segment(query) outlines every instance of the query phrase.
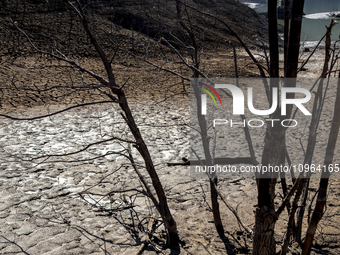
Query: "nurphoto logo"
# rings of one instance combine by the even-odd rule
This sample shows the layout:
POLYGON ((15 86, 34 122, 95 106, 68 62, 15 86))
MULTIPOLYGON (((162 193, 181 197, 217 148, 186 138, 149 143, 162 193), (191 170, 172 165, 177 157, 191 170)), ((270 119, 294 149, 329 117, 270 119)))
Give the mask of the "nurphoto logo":
MULTIPOLYGON (((311 114, 304 105, 310 101, 311 97, 311 93, 308 89, 300 87, 273 87, 271 90, 271 98, 272 98, 270 106, 265 109, 258 109, 254 103, 254 99, 258 98, 258 95, 254 93, 253 85, 260 86, 257 84, 252 84, 254 79, 250 79, 250 83, 242 87, 247 91, 244 93, 240 87, 232 84, 219 82, 209 85, 208 86, 209 81, 205 82, 195 80, 192 82, 192 86, 196 86, 200 92, 200 115, 207 115, 209 110, 208 101, 212 101, 211 107, 219 107, 224 110, 220 112, 220 117, 211 119, 213 127, 220 125, 230 125, 231 128, 239 125, 243 126, 247 126, 251 128, 257 128, 265 126, 265 124, 274 126, 277 121, 282 127, 295 127, 298 125, 298 121, 294 119, 286 119, 282 118, 287 115, 287 106, 291 105, 301 112, 305 116, 310 116, 311 114), (245 119, 240 122, 233 119, 226 118, 230 110, 226 104, 232 102, 232 116, 236 116, 245 115, 245 94, 247 95, 247 108, 252 115, 259 116, 269 116, 275 112, 280 106, 280 118, 249 119, 247 122, 245 119), (227 97, 221 98, 223 95, 228 95, 227 97), (215 97, 217 97, 219 104, 217 101, 215 97)), ((215 109, 213 113, 217 113, 215 109)))
MULTIPOLYGON (((286 115, 286 108, 288 104, 294 105, 303 112, 304 115, 312 115, 302 104, 307 102, 311 99, 311 94, 309 90, 303 88, 281 87, 281 114, 282 116, 286 115), (290 99, 286 97, 288 93, 301 93, 306 96, 303 98, 294 98, 290 99)), ((214 88, 218 89, 227 89, 231 92, 232 96, 233 104, 233 115, 244 115, 244 104, 245 98, 242 90, 235 85, 227 84, 215 84, 214 87, 208 85, 204 83, 201 84, 213 91, 218 98, 222 107, 223 106, 220 96, 214 88)), ((248 86, 247 91, 247 101, 250 112, 256 115, 270 115, 277 109, 278 105, 278 88, 274 87, 272 90, 272 105, 270 109, 266 110, 259 110, 254 108, 253 101, 253 88, 248 86)), ((216 105, 216 101, 212 94, 206 89, 200 87, 198 88, 207 93, 201 95, 201 100, 202 104, 201 112, 202 116, 207 114, 207 94, 211 97, 216 105)))

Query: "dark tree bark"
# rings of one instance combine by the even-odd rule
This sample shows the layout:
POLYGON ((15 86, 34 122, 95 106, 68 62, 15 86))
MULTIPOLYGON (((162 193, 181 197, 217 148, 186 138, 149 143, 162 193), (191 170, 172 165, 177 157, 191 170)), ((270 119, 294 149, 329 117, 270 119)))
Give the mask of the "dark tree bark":
MULTIPOLYGON (((275 174, 261 173, 258 182, 258 206, 256 210, 255 221, 255 228, 253 242, 253 255, 271 255, 276 253, 276 246, 274 236, 275 228, 275 224, 277 220, 274 201, 275 195, 276 178, 279 177, 275 174)), ((292 18, 287 50, 287 54, 285 66, 287 67, 285 77, 290 78, 296 78, 297 74, 298 59, 299 53, 301 28, 304 0, 294 0, 292 7, 292 18)), ((263 166, 279 166, 285 162, 285 136, 286 128, 276 125, 273 127, 267 126, 264 144, 264 148, 261 162, 263 166)), ((268 1, 269 40, 270 50, 270 77, 275 78, 279 77, 278 52, 278 45, 276 1, 268 1)), ((278 119, 282 119, 279 107, 271 117, 278 119)), ((271 89, 278 86, 278 80, 272 79, 270 85, 271 89)), ((290 118, 292 107, 291 105, 287 107, 287 113, 285 118, 290 118)), ((284 86, 295 87, 297 82, 293 81, 284 86)), ((287 96, 293 98, 293 94, 287 96)))
POLYGON ((340 71, 339 73, 336 98, 336 99, 332 124, 329 136, 324 163, 326 167, 326 171, 322 172, 321 178, 319 186, 319 192, 317 197, 317 201, 313 212, 311 221, 309 224, 306 234, 303 249, 302 255, 309 255, 311 250, 312 245, 317 226, 323 215, 324 209, 326 204, 328 183, 329 182, 330 172, 328 168, 333 162, 334 152, 339 132, 340 122, 340 71))
MULTIPOLYGON (((198 47, 195 36, 193 32, 192 27, 188 27, 188 25, 183 21, 181 11, 181 1, 176 0, 177 16, 178 21, 182 28, 188 35, 191 41, 194 51, 192 57, 194 64, 195 70, 193 70, 193 74, 192 78, 199 78, 200 75, 198 71, 200 66, 198 54, 198 47)), ((224 236, 224 230, 221 218, 218 199, 218 193, 216 189, 217 184, 218 180, 215 174, 209 177, 211 198, 212 207, 214 222, 216 229, 220 236, 224 236)), ((207 132, 207 126, 205 116, 198 111, 197 113, 198 123, 200 127, 200 131, 204 152, 206 165, 213 165, 213 160, 210 151, 209 142, 207 132)), ((194 85, 194 91, 198 107, 200 104, 200 93, 197 87, 194 85)))
POLYGON ((81 4, 77 1, 77 8, 70 3, 78 14, 86 32, 95 48, 103 63, 108 77, 108 82, 112 92, 118 96, 119 104, 124 114, 124 118, 128 126, 136 141, 136 147, 143 159, 147 170, 158 198, 159 208, 159 212, 163 220, 168 233, 168 241, 170 245, 177 246, 179 241, 176 223, 172 216, 169 208, 164 190, 154 166, 148 149, 144 141, 132 114, 130 109, 123 89, 119 87, 116 83, 110 62, 89 28, 86 16, 83 12, 81 4))
POLYGON ((285 0, 285 5, 284 22, 284 73, 286 73, 286 69, 287 57, 288 50, 289 34, 290 13, 291 1, 289 0, 285 0))
MULTIPOLYGON (((312 118, 311 122, 307 148, 304 163, 305 164, 311 165, 315 147, 319 122, 323 104, 323 98, 322 100, 323 90, 324 86, 323 85, 324 81, 327 76, 328 69, 330 60, 331 38, 331 33, 332 29, 335 24, 336 23, 332 22, 328 28, 327 26, 327 31, 325 35, 326 39, 325 48, 325 57, 323 69, 320 80, 319 85, 315 98, 313 107, 312 118)), ((297 226, 295 236, 297 242, 301 243, 302 230, 303 218, 305 210, 306 202, 308 194, 309 182, 309 178, 303 180, 301 185, 303 190, 302 204, 299 210, 297 220, 297 226)))
POLYGON ((287 63, 285 63, 286 69, 287 67, 285 77, 288 78, 296 78, 297 76, 298 59, 299 57, 300 41, 301 31, 303 11, 304 5, 305 0, 293 0, 292 3, 291 24, 290 25, 288 45, 287 52, 287 63))
MULTIPOLYGON (((258 207, 256 208, 254 237, 253 242, 253 255, 266 255, 275 254, 276 249, 274 235, 276 219, 275 207, 274 200, 275 196, 276 176, 275 174, 261 173, 258 182, 258 207)), ((284 139, 285 141, 285 132, 280 129, 276 125, 272 128, 268 128, 266 133, 265 142, 265 146, 261 162, 263 166, 279 166, 284 162, 285 154, 284 139)))
MULTIPOLYGON (((275 220, 275 207, 274 200, 275 196, 276 176, 272 174, 260 173, 258 181, 258 206, 256 210, 255 221, 255 227, 253 243, 253 255, 264 255, 275 254, 276 249, 274 235, 276 218, 275 220)), ((282 157, 284 150, 285 131, 277 125, 274 127, 267 127, 265 139, 265 146, 262 157, 262 165, 265 166, 271 165, 273 166, 282 164, 285 157, 282 157)), ((277 31, 277 13, 276 11, 277 5, 276 1, 268 1, 268 12, 269 34, 270 64, 269 66, 270 78, 279 78, 278 36, 277 31)), ((270 79, 270 96, 269 100, 271 105, 272 99, 272 91, 273 87, 278 87, 278 79, 270 79)), ((280 111, 276 111, 273 115, 278 115, 280 111)))

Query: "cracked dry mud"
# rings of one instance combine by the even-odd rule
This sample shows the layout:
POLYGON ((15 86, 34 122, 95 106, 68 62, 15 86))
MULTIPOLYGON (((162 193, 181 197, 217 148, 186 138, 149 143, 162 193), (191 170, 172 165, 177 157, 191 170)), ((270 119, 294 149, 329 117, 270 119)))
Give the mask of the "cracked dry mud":
MULTIPOLYGON (((80 150, 89 144, 118 135, 126 139, 132 139, 121 117, 117 105, 108 104, 77 109, 58 115, 34 121, 17 121, 1 118, 0 129, 0 149, 1 161, 0 170, 0 254, 135 254, 147 236, 138 228, 139 223, 154 213, 155 209, 145 197, 129 191, 124 195, 116 193, 110 197, 99 196, 113 190, 140 189, 140 183, 131 166, 123 156, 112 154, 123 150, 126 144, 111 141, 103 144, 92 146, 85 152, 64 157, 53 156, 31 160, 32 158, 48 154, 56 155, 80 150), (106 153, 106 157, 97 157, 106 153)), ((189 156, 189 138, 190 130, 187 125, 190 119, 188 110, 189 106, 188 97, 183 97, 172 101, 159 104, 150 101, 131 99, 131 106, 145 140, 149 146, 152 157, 168 198, 170 207, 177 224, 181 240, 185 243, 181 248, 181 254, 226 254, 225 246, 215 230, 209 205, 209 188, 207 180, 190 178, 189 167, 185 166, 167 167, 166 162, 178 162, 184 156, 189 156)), ((221 179, 219 183, 222 192, 228 201, 237 211, 244 224, 252 228, 254 221, 254 211, 256 204, 256 185, 253 177, 242 179, 221 179)), ((331 179, 329 203, 316 237, 317 247, 330 254, 336 254, 340 252, 338 237, 340 233, 339 222, 340 195, 338 179, 331 179)), ((238 225, 232 213, 221 203, 222 218, 229 240, 233 243, 238 254, 250 254, 252 239, 238 225)), ((325 109, 319 135, 316 155, 314 160, 322 162, 332 111, 330 103, 325 109)), ((1 110, 14 116, 35 116, 62 109, 64 105, 52 105, 47 108, 43 106, 35 106, 31 108, 5 108, 1 110)), ((229 140, 233 142, 228 149, 230 153, 243 152, 238 145, 245 142, 243 135, 231 132, 229 140)), ((252 133, 258 162, 262 153, 263 131, 255 129, 252 133)), ((283 214, 277 225, 277 249, 281 246, 288 217, 283 214)), ((290 145, 290 152, 295 161, 300 162, 303 155, 300 148, 290 145)), ((306 66, 317 73, 320 66, 316 60, 306 66)), ((291 139, 296 141, 301 135, 301 131, 292 130, 290 134, 291 139)), ((150 182, 142 166, 142 161, 132 149, 143 174, 150 182)), ((311 180, 311 191, 317 191, 318 180, 311 180)), ((277 204, 281 201, 282 193, 278 183, 277 204)), ((156 254, 154 248, 150 247, 143 254, 156 254)), ((299 247, 293 246, 290 254, 297 254, 299 247)), ((338 162, 340 154, 338 146, 334 161, 338 162)), ((331 102, 336 95, 330 91, 328 101, 331 102)), ((164 253, 170 254, 170 250, 165 248, 164 253)))
MULTIPOLYGON (((111 198, 98 196, 114 190, 140 188, 137 177, 132 168, 121 155, 109 155, 104 158, 95 157, 113 151, 123 150, 122 144, 113 142, 91 147, 87 152, 63 157, 44 158, 31 161, 29 159, 38 155, 67 153, 78 150, 89 144, 119 133, 125 140, 130 138, 116 105, 93 106, 39 120, 26 122, 2 119, 1 128, 1 151, 2 159, 0 181, 1 188, 0 217, 1 232, 0 254, 22 253, 29 254, 106 254, 135 254, 145 237, 138 227, 139 222, 156 211, 142 195, 136 196, 134 192, 128 192, 125 196, 115 193, 111 198), (87 158, 96 158, 86 163, 79 161, 87 158), (115 212, 110 214, 109 210, 116 208, 115 212)), ((156 104, 145 101, 133 101, 131 105, 137 120, 148 144, 162 182, 169 200, 170 207, 177 222, 181 239, 186 243, 181 249, 182 254, 225 254, 225 248, 215 231, 209 206, 209 192, 208 181, 201 179, 191 180, 188 166, 167 167, 166 163, 170 161, 179 161, 181 157, 189 154, 189 128, 186 124, 189 118, 187 98, 176 100, 173 104, 156 104)), ((228 201, 235 207, 245 224, 251 227, 253 223, 253 212, 256 199, 255 180, 247 178, 234 180, 222 179, 219 184, 228 201)), ((232 214, 221 204, 223 220, 231 240, 236 243, 239 254, 248 254, 242 247, 249 245, 250 237, 238 227, 232 214)), ((34 107, 28 112, 24 109, 17 109, 11 115, 20 116, 36 116, 47 111, 42 107, 34 107)), ((334 226, 327 226, 324 231, 331 233, 330 238, 339 232, 334 226)), ((328 211, 330 215, 336 213, 340 203, 334 202, 328 211)), ((50 106, 49 111, 60 109, 64 106, 50 106)), ((261 154, 262 146, 256 146, 256 154, 261 154)), ((155 254, 152 246, 144 254, 155 254)), ((253 137, 256 143, 262 140, 264 136, 253 137)), ((331 196, 339 196, 340 192, 336 189, 331 196)), ((278 226, 285 227, 285 218, 278 226)), ((317 187, 317 182, 312 182, 312 188, 317 187)), ((332 184, 338 184, 338 180, 332 180, 332 184)), ((244 138, 235 136, 236 141, 244 138)), ((137 163, 141 163, 140 158, 136 157, 137 163)), ((171 250, 164 250, 168 255, 171 250)), ((332 190, 337 185, 331 185, 332 190)))

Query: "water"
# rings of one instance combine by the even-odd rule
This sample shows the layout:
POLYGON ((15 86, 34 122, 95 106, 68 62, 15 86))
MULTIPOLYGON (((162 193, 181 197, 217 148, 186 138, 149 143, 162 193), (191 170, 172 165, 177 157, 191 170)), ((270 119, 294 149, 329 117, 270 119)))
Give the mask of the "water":
MULTIPOLYGON (((329 26, 331 20, 317 20, 307 19, 303 18, 302 28, 301 41, 316 41, 320 40, 323 35, 325 34, 326 30, 325 26, 329 26)), ((310 14, 324 12, 340 11, 340 0, 305 0, 304 11, 305 14, 310 14)), ((340 24, 337 24, 333 29, 332 36, 332 40, 339 40, 340 32, 340 24)), ((257 9, 258 12, 267 12, 267 4, 257 9)))

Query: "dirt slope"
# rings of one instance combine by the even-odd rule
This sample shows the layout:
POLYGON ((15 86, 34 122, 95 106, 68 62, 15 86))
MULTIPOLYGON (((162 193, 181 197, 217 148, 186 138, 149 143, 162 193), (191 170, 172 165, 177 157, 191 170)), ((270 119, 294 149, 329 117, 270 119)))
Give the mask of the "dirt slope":
MULTIPOLYGON (((88 57, 94 53, 91 48, 74 12, 70 11, 70 6, 61 0, 37 1, 30 0, 26 1, 2 0, 0 4, 0 55, 16 53, 22 55, 28 46, 25 39, 18 32, 13 30, 13 25, 8 18, 12 18, 39 46, 51 49, 51 45, 56 45, 78 55, 88 57)), ((109 42, 107 35, 109 33, 113 40, 131 44, 131 37, 138 39, 139 34, 145 35, 144 40, 149 39, 158 41, 162 36, 179 46, 178 39, 185 42, 187 37, 176 21, 176 10, 175 1, 156 0, 130 1, 96 0, 98 1, 82 1, 91 16, 91 23, 104 47, 113 45, 109 42)), ((266 27, 264 19, 255 12, 239 2, 232 0, 217 0, 213 1, 205 0, 186 1, 191 6, 220 17, 238 34, 245 40, 248 45, 260 45, 260 41, 266 41, 266 27)), ((205 48, 215 49, 225 45, 225 40, 234 40, 229 31, 221 24, 212 18, 206 17, 188 8, 183 17, 189 22, 186 14, 189 14, 191 25, 200 37, 205 48)))

